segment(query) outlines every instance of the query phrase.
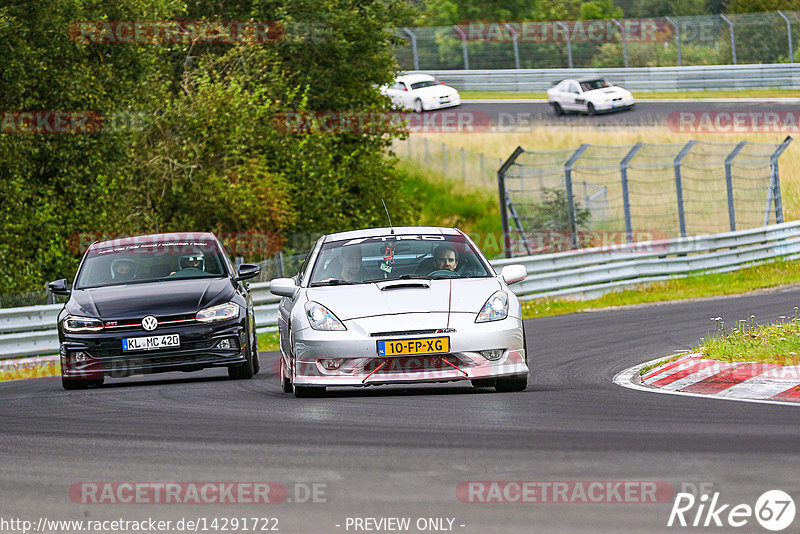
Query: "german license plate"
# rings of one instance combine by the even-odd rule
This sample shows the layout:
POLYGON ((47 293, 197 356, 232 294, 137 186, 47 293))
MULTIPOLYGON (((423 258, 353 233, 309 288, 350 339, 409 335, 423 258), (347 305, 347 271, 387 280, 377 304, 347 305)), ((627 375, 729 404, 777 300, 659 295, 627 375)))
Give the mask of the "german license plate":
POLYGON ((450 352, 449 337, 439 337, 437 338, 428 338, 378 341, 377 344, 378 355, 383 356, 445 353, 450 352))
POLYGON ((179 334, 170 334, 166 335, 161 335, 144 337, 130 338, 126 338, 122 340, 122 347, 123 351, 145 350, 149 350, 172 347, 171 348, 180 346, 179 334))

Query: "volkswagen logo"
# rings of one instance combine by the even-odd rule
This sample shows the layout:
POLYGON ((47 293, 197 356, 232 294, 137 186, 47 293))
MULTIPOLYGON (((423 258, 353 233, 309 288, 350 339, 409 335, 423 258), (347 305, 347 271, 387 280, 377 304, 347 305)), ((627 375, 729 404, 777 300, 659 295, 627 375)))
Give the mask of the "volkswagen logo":
POLYGON ((157 319, 153 316, 145 316, 142 321, 142 327, 147 331, 151 331, 156 329, 158 325, 157 319))

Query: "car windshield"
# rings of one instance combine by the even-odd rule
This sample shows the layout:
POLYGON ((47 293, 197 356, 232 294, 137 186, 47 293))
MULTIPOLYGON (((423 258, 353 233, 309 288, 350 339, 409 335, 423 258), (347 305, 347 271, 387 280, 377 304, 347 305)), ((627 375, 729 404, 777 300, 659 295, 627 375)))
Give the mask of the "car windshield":
POLYGON ((411 84, 412 91, 413 90, 428 87, 439 85, 440 85, 440 83, 434 80, 428 80, 426 81, 422 81, 414 83, 411 84))
POLYGON ((597 80, 592 80, 580 82, 581 87, 583 91, 588 91, 610 87, 612 87, 611 83, 603 79, 595 79, 597 80))
POLYGON ((481 253, 462 235, 415 234, 411 235, 387 235, 330 242, 324 244, 315 262, 310 281, 310 286, 353 284, 390 280, 422 278, 428 279, 449 278, 477 278, 493 276, 481 253))
POLYGON ((151 240, 138 242, 134 238, 133 242, 118 243, 90 249, 81 265, 75 285, 77 289, 114 285, 183 279, 209 278, 226 276, 223 257, 216 243, 212 241, 192 240, 178 242, 174 240, 161 242, 151 240))

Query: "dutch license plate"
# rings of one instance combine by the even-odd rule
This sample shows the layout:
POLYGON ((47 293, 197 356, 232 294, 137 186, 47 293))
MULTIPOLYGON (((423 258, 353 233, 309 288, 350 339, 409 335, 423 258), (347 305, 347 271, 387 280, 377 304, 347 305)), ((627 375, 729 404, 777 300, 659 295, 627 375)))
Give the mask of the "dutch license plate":
POLYGON ((409 339, 400 340, 384 341, 377 341, 377 349, 380 356, 446 353, 450 351, 449 337, 441 337, 437 338, 409 339))
POLYGON ((126 338, 122 340, 122 347, 123 351, 143 350, 150 350, 154 349, 179 347, 180 343, 179 334, 170 334, 168 335, 162 335, 133 338, 126 338))

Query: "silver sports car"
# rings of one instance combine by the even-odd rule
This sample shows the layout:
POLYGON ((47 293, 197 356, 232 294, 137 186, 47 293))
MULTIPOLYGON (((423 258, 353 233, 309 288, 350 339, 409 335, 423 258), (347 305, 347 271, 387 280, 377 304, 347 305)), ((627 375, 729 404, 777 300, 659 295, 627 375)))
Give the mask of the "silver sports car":
POLYGON ((283 390, 299 397, 323 395, 327 387, 470 380, 475 387, 493 387, 498 391, 521 391, 527 387, 528 365, 520 302, 507 286, 528 276, 524 265, 505 266, 499 276, 469 237, 456 228, 406 227, 360 230, 323 236, 314 244, 298 276, 272 280, 270 292, 280 296, 279 321, 281 357, 280 373, 283 390))

